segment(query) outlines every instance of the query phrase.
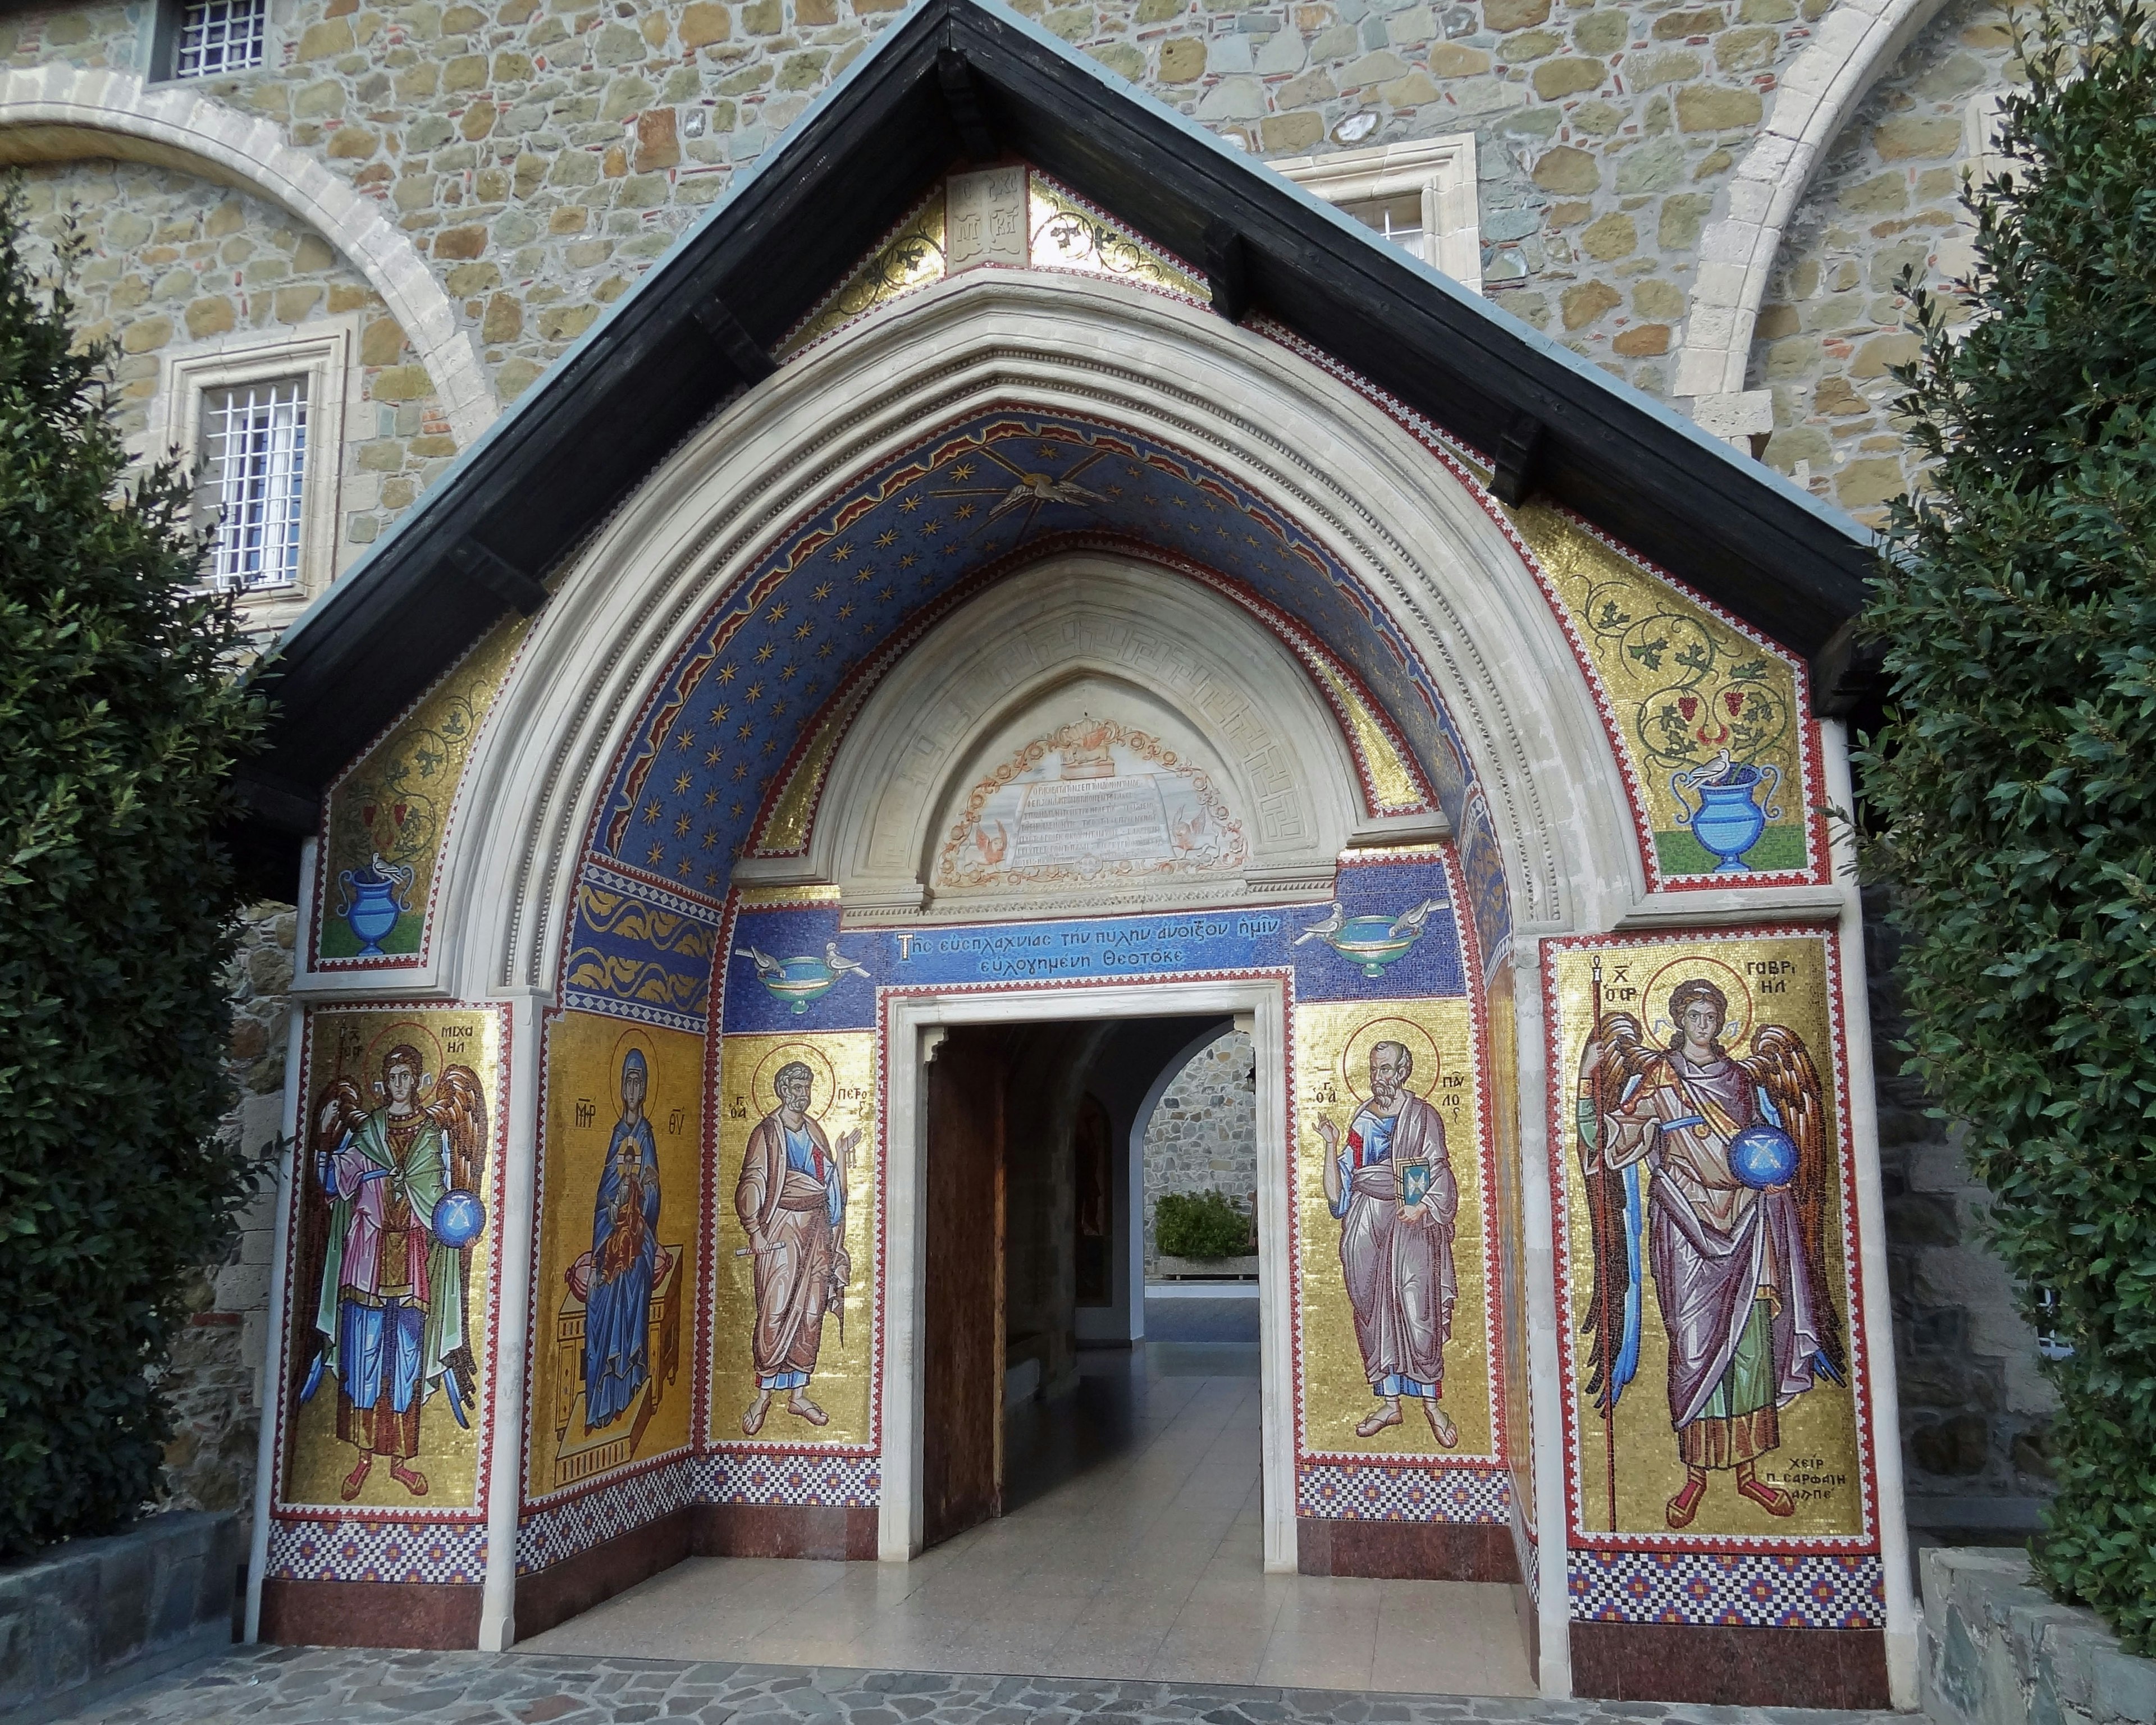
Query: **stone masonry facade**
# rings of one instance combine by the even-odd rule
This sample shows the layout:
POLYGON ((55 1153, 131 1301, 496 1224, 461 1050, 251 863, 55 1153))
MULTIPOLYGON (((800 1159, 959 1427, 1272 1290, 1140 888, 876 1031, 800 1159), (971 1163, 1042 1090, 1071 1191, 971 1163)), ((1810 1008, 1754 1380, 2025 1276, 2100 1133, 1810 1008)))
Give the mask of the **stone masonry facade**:
MULTIPOLYGON (((122 414, 146 447, 164 362, 205 346, 357 321, 357 349, 341 448, 335 570, 362 555, 459 451, 441 380, 479 374, 501 403, 514 401, 847 69, 904 0, 271 0, 264 64, 232 76, 133 87, 146 100, 191 93, 235 153, 260 126, 403 249, 370 275, 354 234, 316 228, 241 174, 132 146, 116 162, 89 141, 64 150, 33 125, 17 146, 0 100, 0 155, 24 162, 31 238, 55 256, 71 223, 80 242, 69 280, 85 324, 117 345, 122 414), (418 327, 410 305, 444 305, 441 328, 418 327)), ((1781 100, 1832 85, 1846 53, 1887 14, 1928 18, 1835 125, 1779 233, 1742 382, 1772 414, 1742 426, 1767 463, 1869 522, 1917 475, 1892 425, 1891 365, 1910 353, 1897 284, 1906 266, 1937 282, 1966 267, 1972 224, 1957 201, 1965 171, 1982 166, 1985 112, 2017 75, 2003 8, 1983 0, 1174 0, 1014 1, 1046 28, 1259 158, 1474 134, 1483 290, 1491 302, 1648 393, 1671 397, 1688 329, 1725 302, 1732 260, 1717 238, 1748 198, 1747 163, 1773 159, 1781 100)), ((1981 1198, 1902 1079, 1881 1080, 1912 1495, 2018 1497, 2041 1490, 2043 1394, 2030 1336, 1981 1240, 1981 1198)), ((249 1498, 269 1254, 266 1196, 196 1293, 198 1312, 172 1372, 182 1425, 172 1455, 175 1502, 244 1507, 249 1498)), ((116 88, 149 73, 150 0, 33 0, 0 16, 0 80, 13 90, 75 68, 116 88)), ((1160 1160, 1182 1189, 1252 1190, 1247 1042, 1203 1055, 1160 1111, 1160 1160)), ((231 1127, 251 1149, 275 1139, 292 937, 289 911, 257 907, 236 973, 242 1104, 231 1127)), ((1674 400, 1728 435, 1707 397, 1674 400)))
POLYGON ((1250 1034, 1233 1030, 1194 1055, 1167 1087, 1146 1127, 1142 1147, 1145 1272, 1149 1279, 1156 1276, 1159 1257, 1155 1240, 1154 1211, 1162 1195, 1218 1190, 1246 1209, 1254 1206, 1256 1188, 1255 1051, 1250 1034))

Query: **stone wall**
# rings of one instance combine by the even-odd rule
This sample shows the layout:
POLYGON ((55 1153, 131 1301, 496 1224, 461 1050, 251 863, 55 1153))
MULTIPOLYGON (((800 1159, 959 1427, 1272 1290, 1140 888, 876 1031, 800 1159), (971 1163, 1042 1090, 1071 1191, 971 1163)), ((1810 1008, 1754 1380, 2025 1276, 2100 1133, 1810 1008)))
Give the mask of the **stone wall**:
POLYGON ((1907 1496, 1912 1524, 2011 1527, 2025 1524, 2051 1488, 2043 1436, 2055 1399, 2005 1268, 1984 1244, 1990 1195, 1970 1174, 1958 1145, 1928 1111, 1921 1086, 1900 1070, 1894 1045, 1906 1034, 1906 1020, 1893 970, 1899 942, 1885 920, 1885 896, 1876 889, 1867 894, 1866 936, 1875 1042, 1881 1056, 1876 1078, 1881 1169, 1907 1496))
POLYGON ((1907 303, 1896 286, 1907 268, 1933 286, 1964 277, 1973 263, 1974 220, 1960 202, 1965 174, 1981 171, 1984 99, 2005 87, 2012 65, 2007 10, 1986 0, 1960 0, 1943 11, 1866 100, 1813 181, 1788 232, 1757 326, 1749 383, 1773 390, 1776 430, 1764 453, 1768 463, 1873 526, 1884 521, 1886 504, 1917 479, 1917 465, 1886 408, 1899 389, 1887 368, 1916 357, 1917 341, 1902 328, 1907 303))
POLYGON ((275 1208, 275 1168, 285 1081, 296 918, 291 907, 266 903, 252 907, 244 916, 241 943, 229 968, 235 1029, 228 1071, 238 1088, 238 1100, 224 1122, 224 1133, 258 1163, 261 1180, 222 1261, 205 1267, 187 1295, 191 1318, 177 1340, 166 1380, 177 1428, 166 1449, 164 1482, 168 1508, 239 1512, 243 1548, 251 1517, 259 1421, 264 1402, 264 1368, 269 1337, 268 1298, 275 1208))
POLYGON ((2156 1725, 2156 1661, 2128 1655, 2092 1612, 2058 1604, 2034 1586, 2026 1556, 2020 1552, 1935 1548, 1922 1556, 1919 1667, 1920 1705, 1934 1725, 2156 1725))
MULTIPOLYGON (((1485 285, 1501 305, 1652 393, 1667 388, 1666 358, 1698 273, 1700 230, 1758 128, 1782 69, 1809 41, 1830 0, 1641 0, 1633 4, 1500 0, 1447 5, 1386 0, 1117 0, 1064 6, 1022 0, 1019 8, 1109 67, 1257 154, 1285 155, 1471 131, 1478 135, 1485 285)), ((382 203, 446 285, 506 399, 519 393, 854 59, 902 0, 629 0, 605 9, 569 0, 362 7, 357 0, 304 0, 277 13, 266 66, 201 86, 239 110, 275 120, 294 143, 382 203)), ((0 64, 136 64, 136 13, 112 7, 30 6, 0 29, 0 64)))
POLYGON ((1254 1203, 1256 1185, 1255 1053, 1250 1034, 1233 1030, 1193 1056, 1167 1088, 1145 1128, 1142 1149, 1145 1274, 1151 1280, 1158 1269, 1153 1211, 1162 1194, 1219 1190, 1245 1207, 1254 1203))
POLYGON ((28 167, 23 187, 33 265, 49 279, 62 279, 58 252, 71 234, 81 249, 64 275, 84 337, 116 344, 118 423, 139 449, 147 449, 164 359, 204 344, 247 336, 299 333, 326 318, 350 315, 360 319, 357 404, 332 447, 341 441, 339 542, 334 562, 340 572, 446 467, 457 448, 429 378, 384 302, 326 238, 263 200, 175 169, 105 159, 28 167))

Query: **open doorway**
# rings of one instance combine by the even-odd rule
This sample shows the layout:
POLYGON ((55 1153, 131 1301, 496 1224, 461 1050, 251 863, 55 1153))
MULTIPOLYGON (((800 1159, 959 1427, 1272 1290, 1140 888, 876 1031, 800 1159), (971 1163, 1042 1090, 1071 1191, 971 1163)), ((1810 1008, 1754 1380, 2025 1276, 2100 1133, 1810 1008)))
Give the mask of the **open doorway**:
MULTIPOLYGON (((1224 1535, 1223 1515, 1250 1508, 1250 1568, 1260 1562, 1255 1518, 1260 1414, 1255 1301, 1178 1302, 1172 1312, 1146 1299, 1154 1194, 1142 1152, 1167 1084, 1202 1050, 1234 1030, 1229 1017, 1164 1016, 960 1026, 945 1036, 927 1072, 926 1129, 921 1546, 932 1548, 977 1525, 1040 1502, 1057 1519, 1112 1487, 1081 1476, 1105 1469, 1122 1480, 1122 1515, 1107 1517, 1135 1546, 1158 1513, 1224 1535), (1200 1440, 1218 1448, 1205 1472, 1205 1513, 1136 1486, 1135 1474, 1166 1475, 1168 1460, 1200 1440)), ((1240 1122, 1241 1154, 1255 1164, 1255 1117, 1240 1122)), ((1255 1168, 1239 1184, 1255 1231, 1255 1168)), ((1255 1085, 1249 1057, 1235 1082, 1255 1085)))

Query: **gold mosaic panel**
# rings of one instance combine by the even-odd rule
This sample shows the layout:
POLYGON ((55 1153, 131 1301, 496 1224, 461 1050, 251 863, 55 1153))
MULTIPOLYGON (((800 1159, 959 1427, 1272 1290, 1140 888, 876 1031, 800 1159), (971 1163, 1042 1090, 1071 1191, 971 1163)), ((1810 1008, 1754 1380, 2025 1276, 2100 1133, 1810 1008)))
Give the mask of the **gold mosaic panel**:
POLYGON ((701 1216, 701 1188, 705 1044, 701 1036, 570 1011, 548 1026, 543 1183, 532 1364, 528 1491, 536 1496, 569 1486, 636 1461, 686 1447, 690 1440, 701 1216), (595 1286, 603 1306, 641 1313, 625 1321, 626 1334, 641 1328, 646 1339, 644 1374, 624 1405, 604 1407, 595 1427, 587 1391, 587 1327, 595 1286), (642 1272, 628 1246, 647 1230, 642 1203, 622 1204, 626 1177, 643 1179, 639 1127, 648 1127, 657 1164, 658 1219, 649 1232, 658 1249, 647 1296, 638 1298, 642 1272), (629 1051, 641 1055, 644 1093, 631 1107, 629 1051), (619 1163, 610 1204, 603 1204, 601 1185, 612 1155, 619 1163))
POLYGON ((874 1440, 873 1359, 880 1195, 876 1189, 875 1033, 865 1031, 727 1035, 722 1046, 718 1104, 716 1207, 717 1265, 711 1436, 715 1441, 762 1447, 867 1446, 874 1440), (842 1297, 827 1310, 806 1396, 829 1420, 820 1427, 788 1410, 787 1389, 773 1394, 757 1434, 745 1433, 742 1420, 759 1393, 753 1339, 758 1318, 753 1254, 737 1206, 737 1194, 752 1132, 780 1107, 773 1081, 783 1067, 797 1060, 810 1068, 814 1091, 806 1114, 819 1124, 844 1170, 844 1250, 851 1264, 842 1297))
POLYGON ((372 962, 421 954, 440 853, 459 784, 475 740, 530 627, 530 619, 520 617, 504 621, 473 648, 369 753, 347 770, 331 793, 316 922, 316 957, 321 960, 372 962), (394 907, 393 927, 377 933, 368 917, 394 907))
POLYGON ((1297 1009, 1295 1031, 1297 1140, 1296 1191, 1301 1306, 1301 1448, 1309 1453, 1453 1460, 1494 1459, 1485 1263, 1488 1220, 1484 1206, 1481 1109, 1471 1003, 1462 999, 1305 1004, 1297 1009), (1370 1049, 1384 1040, 1408 1046, 1413 1065, 1405 1089, 1437 1109, 1460 1200, 1451 1247, 1457 1294, 1450 1337, 1445 1345, 1442 1407, 1456 1425, 1456 1445, 1441 1448, 1413 1397, 1404 1401, 1402 1421, 1365 1438, 1356 1430, 1381 1408, 1366 1372, 1341 1256, 1342 1223, 1333 1218, 1323 1189, 1327 1148, 1317 1122, 1332 1122, 1343 1146, 1357 1110, 1368 1097, 1370 1049))
POLYGON ((1531 503, 1511 514, 1552 583, 1602 686, 1645 809, 1654 864, 1665 879, 1720 874, 1737 885, 1745 874, 1807 870, 1813 864, 1796 674, 1792 663, 1645 571, 1553 507, 1531 503), (1715 806, 1702 821, 1700 810, 1710 795, 1715 806))
POLYGON ((946 201, 940 184, 926 201, 781 345, 780 357, 791 356, 854 320, 919 288, 942 280, 946 269, 946 201))
MULTIPOLYGON (((1709 982, 1729 1004, 1719 1044, 1774 1100, 1794 1141, 1815 1147, 1789 1183, 1802 1216, 1800 1235, 1815 1244, 1847 1376, 1851 1311, 1837 1065, 1825 939, 1819 935, 1762 935, 1707 940, 1680 938, 1553 952, 1558 1003, 1553 1035, 1554 1122, 1563 1180, 1558 1221, 1567 1240, 1566 1337, 1577 1438, 1578 1505, 1588 1536, 1612 1527, 1620 1534, 1671 1534, 1669 1503, 1687 1483, 1673 1405, 1665 1300, 1697 1301, 1697 1266, 1679 1249, 1670 1290, 1659 1283, 1650 1224, 1642 1224, 1638 1368, 1608 1425, 1588 1391, 1591 1337, 1584 1332, 1594 1305, 1598 1268, 1580 1117, 1596 1117, 1595 1080, 1584 1057, 1597 1023, 1596 963, 1604 1041, 1614 1046, 1637 1040, 1623 1081, 1604 1065, 1602 1112, 1613 1085, 1638 1110, 1670 1088, 1662 1142, 1678 1144, 1685 1168, 1721 1170, 1702 1183, 1705 1204, 1729 1203, 1740 1185, 1727 1152, 1703 1147, 1722 1129, 1691 1086, 1667 1086, 1671 991, 1689 982, 1709 982), (1695 1114, 1710 1122, 1706 1136, 1681 1122, 1695 1114)), ((1866 1532, 1853 1389, 1816 1371, 1810 1387, 1782 1401, 1774 1444, 1753 1459, 1758 1480, 1791 1496, 1793 1513, 1781 1517, 1738 1492, 1736 1469, 1717 1460, 1686 1533, 1691 1538, 1855 1535, 1866 1532)), ((1761 1272, 1760 1304, 1779 1312, 1789 1284, 1769 1255, 1761 1272)), ((1642 1214, 1671 1184, 1658 1176, 1651 1199, 1643 1181, 1642 1214)))
POLYGON ((293 1377, 287 1389, 284 1503, 369 1512, 478 1509, 480 1436, 491 1416, 488 1317, 500 1205, 494 1185, 502 1018, 495 1009, 398 1006, 313 1009, 306 1014, 300 1178, 290 1276, 293 1377), (394 1391, 386 1358, 379 1382, 342 1345, 346 1306, 387 1312, 393 1298, 418 1311, 417 1420, 393 1420, 394 1391), (470 1244, 453 1250, 435 1234, 442 1196, 460 1189, 478 1199, 484 1223, 470 1244), (371 1204, 370 1185, 387 1196, 382 1228, 371 1251, 354 1219, 371 1204), (402 1217, 409 1216, 426 1286, 416 1286, 409 1251, 398 1251, 402 1217), (412 1049, 421 1069, 405 1098, 394 1053, 412 1049), (331 1194, 321 1175, 326 1160, 352 1191, 331 1194), (361 1478, 362 1435, 379 1446, 361 1478), (401 1158, 383 1153, 417 1123, 401 1158), (385 1171, 367 1181, 352 1176, 378 1166, 385 1171))

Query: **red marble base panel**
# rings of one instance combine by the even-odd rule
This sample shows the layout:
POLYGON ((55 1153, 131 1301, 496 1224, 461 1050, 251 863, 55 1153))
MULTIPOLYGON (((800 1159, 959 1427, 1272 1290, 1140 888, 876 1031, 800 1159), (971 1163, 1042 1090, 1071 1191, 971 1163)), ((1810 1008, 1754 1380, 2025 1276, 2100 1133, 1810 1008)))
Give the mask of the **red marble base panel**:
POLYGON ((696 1507, 691 1548, 696 1555, 875 1560, 878 1551, 879 1511, 873 1507, 840 1508, 809 1506, 721 1504, 696 1507))
POLYGON ((263 1584, 259 1628, 261 1640, 277 1644, 468 1651, 478 1645, 482 1590, 480 1585, 268 1579, 263 1584))
POLYGON ((678 1563, 693 1553, 696 1509, 683 1507, 546 1568, 519 1577, 516 1588, 515 1630, 519 1640, 538 1635, 678 1563))
POLYGON ((1489 1524, 1455 1524, 1298 1517, 1298 1570, 1304 1574, 1365 1577, 1393 1579, 1434 1579, 1517 1584, 1522 1581, 1509 1527, 1489 1524))
POLYGON ((1573 1694, 1583 1697, 1698 1704, 1835 1709, 1885 1709, 1891 1706, 1882 1631, 1873 1630, 1575 1622, 1570 1626, 1573 1694))

